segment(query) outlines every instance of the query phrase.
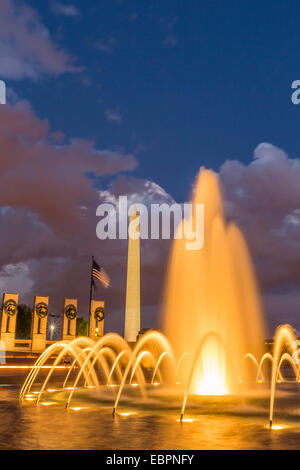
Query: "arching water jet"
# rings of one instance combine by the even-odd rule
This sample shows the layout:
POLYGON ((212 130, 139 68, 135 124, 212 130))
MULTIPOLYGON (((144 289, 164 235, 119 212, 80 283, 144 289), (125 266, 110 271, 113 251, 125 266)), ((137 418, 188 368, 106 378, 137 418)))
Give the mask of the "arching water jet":
POLYGON ((296 339, 293 331, 290 325, 284 325, 278 327, 276 331, 274 342, 273 351, 273 359, 272 370, 271 385, 270 402, 269 423, 269 427, 272 428, 273 423, 274 405, 276 385, 278 372, 278 366, 281 359, 283 349, 284 345, 291 349, 296 339))

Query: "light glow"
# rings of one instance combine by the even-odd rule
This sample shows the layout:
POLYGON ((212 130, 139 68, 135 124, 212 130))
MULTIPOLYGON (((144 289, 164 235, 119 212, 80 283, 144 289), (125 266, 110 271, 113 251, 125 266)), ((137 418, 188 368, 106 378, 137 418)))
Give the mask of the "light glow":
MULTIPOLYGON (((37 366, 23 365, 0 365, 0 369, 33 369, 37 368, 37 366)), ((50 369, 53 367, 50 365, 44 365, 39 368, 43 369, 50 369)), ((55 366, 54 369, 65 369, 65 366, 55 366)))
POLYGON ((194 422, 194 419, 190 418, 185 418, 181 420, 179 419, 178 418, 177 422, 184 422, 189 423, 194 422))
POLYGON ((196 370, 193 387, 194 391, 197 395, 212 395, 217 396, 226 395, 228 392, 226 384, 226 366, 224 354, 220 346, 215 338, 211 338, 203 347, 201 362, 196 370))
POLYGON ((269 429, 277 431, 277 430, 281 430, 285 429, 289 427, 288 425, 282 425, 276 424, 278 425, 272 425, 270 429, 269 427, 269 429))
MULTIPOLYGON (((203 395, 224 395, 236 392, 236 373, 240 368, 240 362, 249 344, 254 345, 253 354, 258 358, 261 354, 261 347, 257 338, 265 336, 261 311, 255 279, 246 243, 238 227, 232 222, 228 223, 225 216, 218 177, 213 171, 201 168, 193 189, 192 210, 189 218, 185 218, 178 226, 171 253, 164 304, 165 319, 164 328, 178 358, 188 352, 191 358, 191 368, 179 368, 177 380, 188 384, 187 393, 203 395), (186 245, 191 239, 186 235, 193 232, 198 234, 192 240, 202 243, 200 250, 186 245), (197 229, 197 210, 201 204, 205 207, 203 214, 203 225, 197 229)), ((242 377, 245 383, 251 375, 251 369, 246 362, 243 366, 242 377)), ((188 398, 185 395, 182 413, 188 398)))

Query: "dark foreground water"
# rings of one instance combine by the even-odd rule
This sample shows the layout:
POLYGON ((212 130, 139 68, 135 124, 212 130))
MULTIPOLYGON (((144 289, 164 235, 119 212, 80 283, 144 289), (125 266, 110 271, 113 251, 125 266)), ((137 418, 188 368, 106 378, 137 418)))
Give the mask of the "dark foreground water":
POLYGON ((270 431, 267 427, 268 412, 264 409, 267 399, 245 401, 232 404, 229 399, 224 400, 220 397, 212 402, 207 399, 201 400, 202 406, 188 409, 186 417, 191 421, 178 423, 178 409, 154 409, 149 406, 142 407, 125 404, 119 409, 119 413, 113 420, 110 406, 100 406, 90 401, 82 400, 78 393, 68 411, 64 411, 63 400, 49 401, 49 393, 43 402, 49 405, 35 406, 32 402, 20 403, 18 397, 20 387, 16 385, 2 386, 0 388, 0 449, 143 449, 300 449, 300 422, 298 412, 300 408, 300 395, 283 398, 274 423, 284 425, 282 429, 270 431), (289 410, 287 419, 283 410, 285 406, 289 410))

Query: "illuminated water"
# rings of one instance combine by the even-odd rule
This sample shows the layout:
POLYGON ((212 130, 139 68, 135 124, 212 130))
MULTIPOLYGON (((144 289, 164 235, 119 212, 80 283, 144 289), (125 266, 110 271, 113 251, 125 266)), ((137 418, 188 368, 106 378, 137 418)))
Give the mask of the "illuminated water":
MULTIPOLYGON (((190 374, 183 374, 182 380, 190 380, 190 390, 196 393, 207 395, 223 395, 234 391, 239 376, 247 374, 248 363, 244 364, 243 370, 240 369, 242 357, 249 352, 260 358, 262 354, 262 340, 265 336, 261 308, 251 262, 245 241, 238 227, 232 223, 226 223, 223 212, 222 201, 217 175, 212 171, 201 169, 194 189, 193 204, 204 204, 204 245, 202 250, 192 251, 186 249, 186 239, 174 240, 170 262, 165 297, 165 332, 174 349, 177 357, 188 350, 193 365, 190 374)), ((195 227, 195 213, 189 222, 195 227)))
MULTIPOLYGON (((299 436, 300 424, 299 382, 300 376, 294 332, 289 325, 280 326, 276 333, 272 354, 263 350, 264 330, 259 299, 250 260, 244 239, 236 226, 225 222, 217 178, 213 172, 202 170, 195 187, 194 203, 205 203, 205 248, 197 252, 184 250, 185 240, 176 240, 170 261, 165 303, 165 333, 150 331, 140 337, 133 349, 118 334, 110 333, 95 341, 84 336, 71 341, 59 341, 43 352, 29 373, 20 391, 20 403, 25 408, 21 413, 36 421, 37 434, 43 443, 57 440, 59 448, 189 449, 206 448, 280 448, 293 447, 299 436), (73 358, 72 367, 59 378, 56 371, 67 354, 73 358), (55 421, 61 423, 45 441, 43 433, 49 434, 55 421), (53 366, 47 370, 42 368, 52 361, 53 366)), ((20 405, 12 404, 16 409, 21 410, 20 405)))
POLYGON ((287 419, 286 410, 300 413, 300 400, 296 395, 288 396, 282 405, 285 409, 285 413, 277 422, 283 422, 290 427, 283 430, 271 431, 266 427, 268 416, 268 400, 254 400, 246 406, 245 402, 239 402, 233 406, 233 411, 224 397, 215 397, 213 401, 206 397, 202 409, 196 412, 189 409, 187 415, 189 419, 196 419, 191 422, 177 423, 178 413, 173 410, 167 411, 161 416, 148 405, 134 414, 127 414, 131 409, 125 407, 119 410, 125 415, 119 415, 113 420, 110 408, 94 407, 88 402, 81 402, 76 399, 76 407, 87 407, 77 411, 72 409, 64 411, 62 404, 45 406, 21 405, 18 400, 19 386, 7 387, 0 386, 0 449, 233 449, 291 449, 299 447, 300 435, 300 419, 287 419), (243 415, 233 415, 239 413, 243 410, 243 415), (211 402, 208 408, 207 402, 211 402))

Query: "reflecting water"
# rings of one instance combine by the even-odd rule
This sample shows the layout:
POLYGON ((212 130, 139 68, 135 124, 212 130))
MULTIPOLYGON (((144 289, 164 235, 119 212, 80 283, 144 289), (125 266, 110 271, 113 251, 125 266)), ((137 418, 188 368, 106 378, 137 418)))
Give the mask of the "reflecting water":
MULTIPOLYGON (((300 407, 299 394, 285 395, 285 391, 278 398, 278 417, 276 424, 284 424, 287 428, 270 431, 266 426, 267 411, 264 407, 268 397, 264 395, 262 399, 252 399, 246 406, 243 400, 233 407, 230 400, 214 399, 210 407, 207 406, 211 399, 205 398, 199 411, 192 408, 194 402, 187 411, 186 422, 178 424, 178 409, 170 409, 159 416, 159 410, 155 413, 146 407, 144 412, 135 408, 120 409, 114 420, 111 414, 111 407, 93 406, 88 402, 80 402, 77 398, 71 409, 64 411, 61 403, 37 407, 30 402, 22 406, 18 400, 19 386, 0 386, 0 449, 233 449, 291 449, 299 447, 300 431, 300 416, 294 414, 300 407)), ((47 394, 47 403, 51 403, 51 394, 47 394)))

